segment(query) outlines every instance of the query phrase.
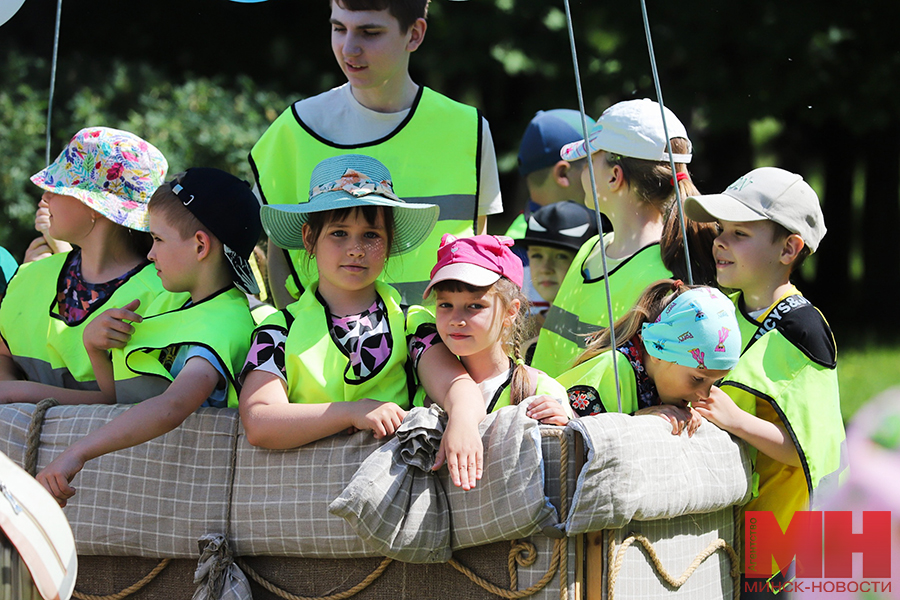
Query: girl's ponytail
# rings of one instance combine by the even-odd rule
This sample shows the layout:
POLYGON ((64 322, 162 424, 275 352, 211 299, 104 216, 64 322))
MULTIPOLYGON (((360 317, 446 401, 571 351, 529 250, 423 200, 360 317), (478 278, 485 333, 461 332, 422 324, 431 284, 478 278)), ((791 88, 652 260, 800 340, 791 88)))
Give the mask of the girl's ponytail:
MULTIPOLYGON (((681 280, 665 279, 656 282, 647 287, 641 295, 634 306, 622 317, 615 322, 616 343, 620 344, 631 339, 640 332, 644 323, 654 321, 674 298, 692 288, 686 285, 681 280)), ((580 364, 612 348, 609 328, 604 328, 597 332, 589 340, 585 351, 577 358, 575 365, 580 364)))

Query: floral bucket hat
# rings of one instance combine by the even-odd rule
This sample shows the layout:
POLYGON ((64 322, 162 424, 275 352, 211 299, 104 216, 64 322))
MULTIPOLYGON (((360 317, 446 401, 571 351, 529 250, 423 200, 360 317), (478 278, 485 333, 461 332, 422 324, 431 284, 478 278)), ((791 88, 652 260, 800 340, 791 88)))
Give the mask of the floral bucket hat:
POLYGON ((40 188, 61 195, 72 196, 113 222, 135 230, 149 231, 147 205, 152 194, 163 181, 168 167, 166 159, 157 148, 132 133, 105 127, 84 128, 77 133, 53 163, 30 178, 40 188))
POLYGON ((302 226, 307 222, 310 213, 361 206, 380 206, 391 208, 394 220, 394 239, 391 255, 399 255, 411 251, 423 243, 431 232, 438 219, 440 209, 437 205, 410 203, 405 202, 394 193, 390 173, 384 165, 374 158, 364 155, 347 154, 328 158, 319 163, 312 171, 308 201, 294 205, 262 205, 260 214, 264 230, 279 247, 289 249, 303 249, 302 226))

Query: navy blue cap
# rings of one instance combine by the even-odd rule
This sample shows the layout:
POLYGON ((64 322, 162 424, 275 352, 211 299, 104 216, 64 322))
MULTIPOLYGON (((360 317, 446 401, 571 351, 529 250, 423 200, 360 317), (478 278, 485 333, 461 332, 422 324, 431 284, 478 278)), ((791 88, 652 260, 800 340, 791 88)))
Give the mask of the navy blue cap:
POLYGON ((543 207, 530 215, 524 237, 515 241, 521 247, 527 248, 532 245, 569 249, 577 252, 586 241, 598 234, 598 229, 594 213, 582 204, 571 201, 563 201, 554 203, 543 207))
POLYGON ((193 215, 218 238, 223 245, 225 255, 230 264, 235 285, 246 293, 255 294, 260 292, 249 262, 250 256, 262 232, 259 202, 247 182, 219 169, 201 167, 188 169, 180 180, 169 182, 173 192, 193 215))
MULTIPOLYGON (((554 109, 546 111, 538 111, 527 127, 521 140, 518 157, 519 173, 524 177, 534 172, 551 166, 561 160, 560 153, 561 148, 566 144, 583 139, 580 111, 568 109, 554 109)), ((588 129, 592 128, 595 122, 591 117, 586 117, 588 129)))

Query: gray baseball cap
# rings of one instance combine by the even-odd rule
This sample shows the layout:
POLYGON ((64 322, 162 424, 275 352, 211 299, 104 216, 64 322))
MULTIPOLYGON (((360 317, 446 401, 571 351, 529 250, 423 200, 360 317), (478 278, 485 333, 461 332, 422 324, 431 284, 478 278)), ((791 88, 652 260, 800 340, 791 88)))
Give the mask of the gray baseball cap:
POLYGON ((770 220, 799 235, 812 252, 816 251, 827 230, 817 194, 799 175, 776 167, 763 167, 754 170, 741 177, 721 193, 688 197, 684 203, 685 214, 694 221, 705 222, 720 220, 738 222, 770 220))

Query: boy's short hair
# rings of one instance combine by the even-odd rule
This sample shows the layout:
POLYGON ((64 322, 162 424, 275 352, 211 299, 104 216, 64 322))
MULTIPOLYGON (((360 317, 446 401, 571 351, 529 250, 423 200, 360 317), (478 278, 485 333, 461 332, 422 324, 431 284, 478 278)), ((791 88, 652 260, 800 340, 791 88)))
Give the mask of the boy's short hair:
POLYGON ((343 8, 350 11, 376 11, 387 10, 398 22, 402 32, 407 32, 419 18, 427 18, 427 11, 430 0, 330 0, 330 5, 336 2, 343 8))
POLYGON ((699 222, 721 221, 742 222, 768 220, 801 237, 810 254, 815 252, 826 231, 823 215, 816 192, 798 175, 775 167, 762 167, 754 170, 740 178, 719 194, 690 196, 684 202, 684 212, 690 218, 699 222))
POLYGON ((176 174, 171 182, 162 183, 152 195, 148 205, 148 210, 161 217, 178 232, 182 240, 192 237, 197 231, 202 231, 211 237, 215 237, 209 229, 202 224, 184 205, 172 189, 172 182, 180 182, 186 173, 181 172, 176 174))
POLYGON ((219 169, 202 167, 189 169, 158 189, 150 201, 149 210, 153 212, 160 210, 166 221, 182 234, 182 240, 202 230, 222 244, 224 256, 231 269, 232 280, 237 287, 248 294, 259 294, 259 287, 248 261, 262 233, 259 202, 247 182, 219 169))
MULTIPOLYGON (((795 234, 779 223, 770 220, 773 229, 772 241, 775 243, 781 243, 789 236, 795 234)), ((812 251, 808 245, 804 243, 803 247, 794 260, 789 264, 790 272, 792 273, 799 269, 805 261, 807 257, 811 255, 812 251)))

